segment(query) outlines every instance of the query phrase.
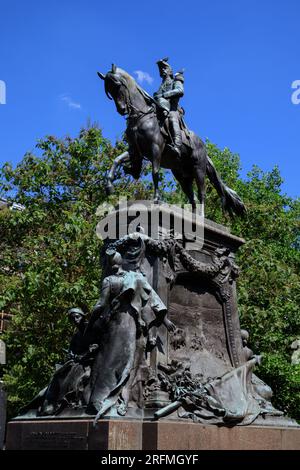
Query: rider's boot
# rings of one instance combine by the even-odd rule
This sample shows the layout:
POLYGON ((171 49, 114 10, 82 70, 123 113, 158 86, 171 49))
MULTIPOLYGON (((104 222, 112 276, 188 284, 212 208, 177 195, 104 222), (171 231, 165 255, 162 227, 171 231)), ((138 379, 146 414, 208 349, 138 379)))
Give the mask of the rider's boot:
POLYGON ((181 153, 182 139, 181 129, 180 129, 178 113, 174 111, 171 111, 169 115, 170 128, 173 140, 173 144, 167 147, 177 156, 180 157, 181 153))

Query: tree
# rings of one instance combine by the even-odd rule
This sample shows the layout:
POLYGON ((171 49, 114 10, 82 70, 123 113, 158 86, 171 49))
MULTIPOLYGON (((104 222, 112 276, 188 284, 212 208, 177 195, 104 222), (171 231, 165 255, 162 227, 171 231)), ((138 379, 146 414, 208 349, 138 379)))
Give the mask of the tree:
MULTIPOLYGON (((0 309, 14 314, 9 330, 5 335, 9 360, 4 377, 9 396, 11 415, 15 414, 18 408, 31 399, 38 390, 48 382, 54 365, 61 357, 61 349, 66 346, 69 328, 65 313, 70 306, 76 305, 88 312, 98 298, 101 274, 100 260, 101 242, 95 235, 97 220, 96 212, 98 205, 105 201, 104 179, 114 157, 125 149, 122 141, 112 146, 96 126, 81 130, 79 137, 60 139, 49 136, 37 143, 39 155, 27 154, 15 169, 5 163, 0 172, 0 195, 23 205, 25 210, 13 211, 8 208, 0 211, 0 309)), ((210 155, 226 183, 240 194, 249 209, 246 219, 229 220, 222 215, 219 198, 210 184, 207 189, 206 216, 217 222, 224 223, 236 234, 248 240, 237 256, 242 272, 238 285, 239 302, 242 326, 249 329, 253 351, 264 354, 264 361, 258 373, 276 392, 274 403, 299 420, 299 387, 300 375, 299 366, 290 365, 290 343, 300 335, 299 300, 299 239, 298 235, 300 203, 281 194, 281 178, 277 168, 265 174, 255 166, 245 182, 239 177, 240 159, 227 149, 222 151, 208 141, 207 146, 210 155)), ((152 192, 146 166, 142 180, 137 184, 120 169, 115 186, 116 193, 111 202, 121 196, 138 199, 151 198, 152 192)), ((186 203, 184 195, 168 176, 160 174, 167 201, 171 203, 186 203)))
MULTIPOLYGON (((105 200, 104 177, 116 154, 123 151, 123 144, 119 143, 113 148, 98 128, 82 129, 78 138, 72 139, 68 137, 62 140, 50 136, 38 142, 37 147, 41 155, 26 154, 20 164, 14 169, 7 163, 2 167, 0 177, 1 195, 24 205, 23 211, 13 211, 8 208, 0 211, 1 234, 0 239, 0 309, 14 314, 9 330, 6 334, 9 362, 4 378, 8 390, 11 412, 15 413, 18 408, 33 397, 40 387, 48 382, 54 365, 61 357, 61 349, 66 346, 66 339, 70 330, 65 313, 70 306, 80 306, 87 312, 93 306, 99 295, 101 271, 99 257, 102 244, 95 234, 97 206, 105 200)), ((132 183, 121 171, 121 177, 116 187, 116 198, 119 194, 126 195, 140 194, 144 187, 132 183)))

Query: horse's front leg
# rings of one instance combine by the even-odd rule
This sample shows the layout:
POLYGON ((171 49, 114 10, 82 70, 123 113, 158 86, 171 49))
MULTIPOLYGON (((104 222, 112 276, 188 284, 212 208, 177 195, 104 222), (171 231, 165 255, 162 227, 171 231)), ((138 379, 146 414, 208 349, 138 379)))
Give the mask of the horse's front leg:
POLYGON ((152 170, 152 176, 154 188, 154 203, 158 203, 160 199, 159 192, 159 174, 161 158, 162 150, 160 145, 155 143, 152 146, 151 152, 152 170))
POLYGON ((126 162, 130 159, 128 150, 123 153, 115 158, 112 166, 108 174, 107 179, 105 190, 106 190, 107 195, 111 195, 114 191, 113 186, 113 182, 115 178, 116 171, 118 166, 126 162))

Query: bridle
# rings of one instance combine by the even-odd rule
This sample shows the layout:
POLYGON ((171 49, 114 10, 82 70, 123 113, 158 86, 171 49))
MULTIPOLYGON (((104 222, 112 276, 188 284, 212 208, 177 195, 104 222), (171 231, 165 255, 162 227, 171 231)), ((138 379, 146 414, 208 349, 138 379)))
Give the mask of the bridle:
MULTIPOLYGON (((119 86, 123 86, 125 88, 126 92, 124 95, 124 100, 128 111, 126 120, 133 122, 132 121, 136 122, 138 121, 145 116, 146 116, 153 113, 156 114, 156 110, 154 104, 150 105, 149 104, 149 109, 147 111, 143 111, 135 107, 132 102, 128 85, 125 79, 121 76, 119 76, 118 79, 119 83, 118 84, 119 86)), ((141 90, 137 86, 137 91, 144 97, 141 90)), ((112 99, 109 95, 107 90, 106 95, 111 99, 112 99)), ((112 80, 111 76, 108 80, 112 80)), ((117 85, 116 82, 115 85, 117 85)))

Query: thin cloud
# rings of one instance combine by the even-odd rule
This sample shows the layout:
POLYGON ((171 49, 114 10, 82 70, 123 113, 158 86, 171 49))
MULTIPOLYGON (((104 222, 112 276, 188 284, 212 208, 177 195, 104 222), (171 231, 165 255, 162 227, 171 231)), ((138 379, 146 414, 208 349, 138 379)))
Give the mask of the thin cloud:
POLYGON ((60 99, 68 105, 68 107, 72 108, 73 109, 81 109, 81 104, 76 102, 67 94, 64 94, 60 96, 60 99))
POLYGON ((6 103, 6 83, 2 80, 0 80, 0 106, 1 104, 5 105, 6 103))
POLYGON ((137 75, 137 81, 142 84, 144 82, 149 83, 147 84, 152 84, 153 80, 149 73, 139 70, 133 72, 137 75))

